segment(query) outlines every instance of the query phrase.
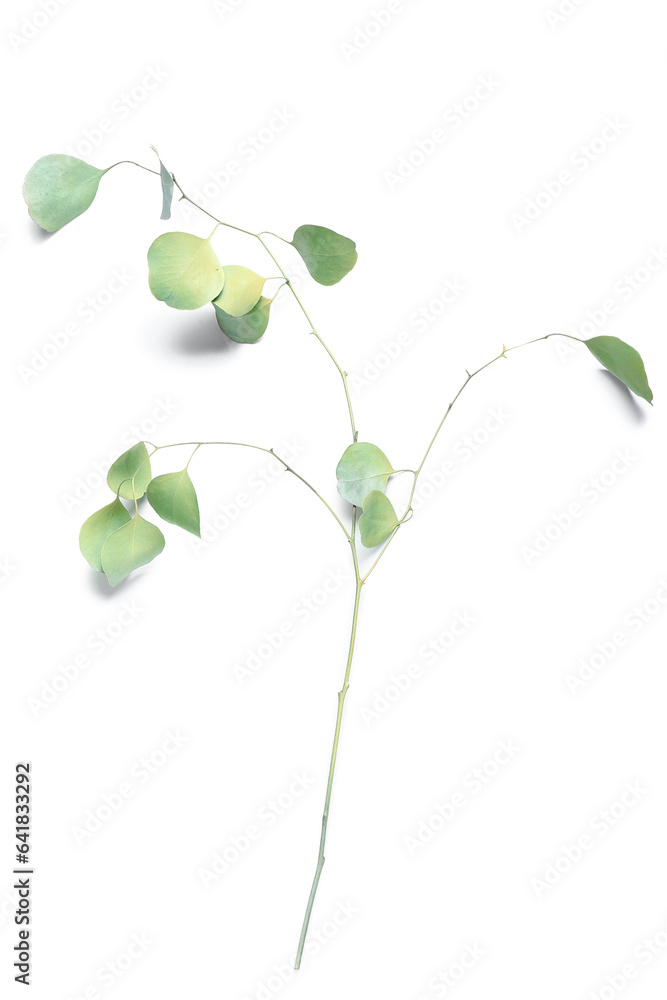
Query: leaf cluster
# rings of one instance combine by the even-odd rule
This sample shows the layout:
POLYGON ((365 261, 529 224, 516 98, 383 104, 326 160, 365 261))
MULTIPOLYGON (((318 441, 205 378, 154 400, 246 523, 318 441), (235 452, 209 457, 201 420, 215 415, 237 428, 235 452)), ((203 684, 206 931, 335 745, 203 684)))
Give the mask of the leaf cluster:
MULTIPOLYGON (((154 240, 148 251, 148 277, 150 290, 155 297, 174 309, 194 310, 212 302, 219 327, 229 339, 242 344, 255 343, 262 338, 268 326, 271 305, 275 297, 264 297, 263 292, 267 279, 241 264, 222 265, 210 242, 218 226, 208 238, 178 231, 163 233, 154 240)), ((36 223, 49 232, 58 230, 88 209, 95 198, 101 178, 113 167, 98 169, 75 157, 62 154, 50 154, 39 159, 29 170, 23 185, 23 193, 30 215, 36 223)), ((284 240, 297 250, 312 277, 322 285, 332 285, 338 282, 353 268, 357 258, 355 243, 330 229, 315 225, 303 225, 297 228, 291 241, 284 240)), ((175 180, 158 156, 162 196, 161 220, 170 219, 175 180)))
POLYGON ((84 523, 80 531, 79 542, 82 553, 92 568, 104 572, 111 586, 119 584, 134 570, 150 562, 164 550, 165 540, 160 529, 139 514, 138 501, 145 495, 151 507, 164 520, 200 537, 200 517, 197 495, 187 469, 152 477, 150 457, 145 442, 139 442, 125 452, 112 464, 107 476, 108 487, 117 495, 111 502, 90 516, 84 523), (133 501, 134 511, 133 516, 120 498, 133 501))

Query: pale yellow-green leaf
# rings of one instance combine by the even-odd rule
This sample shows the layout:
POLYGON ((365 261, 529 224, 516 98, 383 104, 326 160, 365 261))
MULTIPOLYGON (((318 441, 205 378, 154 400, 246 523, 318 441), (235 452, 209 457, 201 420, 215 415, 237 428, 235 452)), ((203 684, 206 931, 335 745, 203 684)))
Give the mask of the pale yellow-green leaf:
POLYGON ((221 292, 214 300, 214 305, 232 317, 239 317, 250 312, 259 300, 266 279, 248 268, 240 265, 225 265, 223 269, 224 273, 224 284, 221 292))
POLYGON ((224 276, 222 267, 209 241, 188 233, 172 232, 159 236, 148 250, 149 287, 155 297, 173 308, 182 309, 195 309, 213 300, 223 288, 224 276))

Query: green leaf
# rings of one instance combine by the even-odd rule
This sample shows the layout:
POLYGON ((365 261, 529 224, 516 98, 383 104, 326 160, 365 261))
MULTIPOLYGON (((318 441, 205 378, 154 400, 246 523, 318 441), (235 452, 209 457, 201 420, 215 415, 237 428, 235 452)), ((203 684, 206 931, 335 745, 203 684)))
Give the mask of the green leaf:
POLYGON ((368 493, 374 490, 384 491, 389 477, 394 471, 386 455, 376 446, 370 443, 356 442, 347 448, 338 464, 336 471, 338 493, 352 504, 360 506, 368 493))
POLYGON ((81 214, 90 206, 96 195, 100 179, 111 168, 99 169, 75 157, 62 154, 50 154, 39 159, 29 170, 23 183, 23 196, 32 219, 47 232, 56 231, 81 214))
POLYGON ((362 544, 366 547, 370 548, 378 545, 385 540, 399 523, 393 505, 383 492, 373 489, 363 500, 363 512, 359 520, 359 526, 362 544))
POLYGON ((182 309, 195 309, 214 299, 221 292, 224 282, 223 269, 208 239, 203 239, 188 233, 173 232, 160 235, 148 250, 149 286, 153 295, 173 308, 182 309))
POLYGON ((311 225, 304 225, 297 229, 291 243, 298 251, 312 277, 322 285, 332 285, 341 280, 355 265, 357 258, 355 242, 327 228, 311 225))
POLYGON ((112 491, 127 499, 138 499, 143 496, 152 477, 148 452, 144 442, 138 442, 116 459, 110 468, 107 477, 107 483, 112 491), (134 476, 134 485, 132 481, 134 476))
POLYGON ((178 526, 200 537, 200 515, 197 497, 194 487, 186 469, 182 471, 161 475, 152 480, 147 487, 147 499, 157 514, 165 520, 178 526))
POLYGON ((257 342, 263 335, 267 328, 269 320, 269 313, 272 300, 261 296, 255 306, 246 315, 239 317, 234 317, 229 315, 217 306, 215 300, 213 303, 218 324, 223 332, 232 340, 238 343, 248 344, 257 342))
POLYGON ((598 361, 629 388, 633 392, 648 402, 652 404, 653 394, 648 383, 644 364, 640 355, 634 348, 618 338, 609 336, 599 336, 584 341, 589 350, 598 361))
POLYGON ((266 279, 248 268, 238 265, 228 265, 223 267, 224 275, 224 283, 222 291, 214 300, 214 305, 232 317, 239 317, 250 312, 259 300, 266 279))
POLYGON ((135 569, 148 563, 163 551, 165 539, 158 527, 136 514, 130 522, 112 532, 104 544, 101 555, 102 568, 111 586, 115 586, 121 582, 135 569))
POLYGON ((102 508, 90 516, 81 527, 79 538, 80 551, 93 569, 102 571, 101 553, 107 539, 113 531, 130 521, 131 516, 117 496, 110 504, 102 508))
POLYGON ((151 145, 158 158, 160 166, 160 176, 162 189, 163 201, 162 210, 160 218, 163 220, 169 220, 171 216, 171 207, 174 185, 173 177, 166 169, 159 156, 158 151, 155 146, 151 145))

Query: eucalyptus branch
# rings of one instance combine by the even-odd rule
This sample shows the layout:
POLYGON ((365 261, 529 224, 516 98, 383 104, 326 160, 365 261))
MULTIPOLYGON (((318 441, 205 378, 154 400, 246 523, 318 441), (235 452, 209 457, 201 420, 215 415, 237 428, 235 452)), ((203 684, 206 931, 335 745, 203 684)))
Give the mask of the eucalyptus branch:
POLYGON ((149 172, 155 175, 160 176, 160 171, 157 171, 144 165, 132 160, 124 160, 118 161, 107 169, 107 171, 113 169, 119 165, 128 164, 133 165, 147 172, 149 172))
POLYGON ((412 511, 412 504, 419 477, 431 450, 454 405, 473 378, 502 358, 506 357, 507 353, 548 339, 551 337, 560 336, 586 343, 580 339, 569 334, 551 333, 509 348, 504 346, 501 353, 472 372, 468 372, 465 380, 449 404, 431 439, 421 460, 415 472, 411 490, 405 511, 400 521, 394 527, 376 560, 363 578, 365 582, 373 571, 401 526, 405 522, 407 514, 412 511))
MULTIPOLYGON (((256 233, 220 219, 188 196, 174 174, 170 174, 173 184, 181 194, 180 200, 185 200, 218 224, 257 239, 278 268, 295 301, 306 319, 310 327, 310 333, 315 336, 329 356, 339 373, 343 383, 352 432, 353 442, 358 437, 348 383, 348 373, 344 371, 331 350, 317 330, 304 305, 282 266, 262 237, 266 235, 272 235, 291 246, 290 241, 269 231, 265 230, 260 233, 256 233)), ((131 160, 123 160, 113 165, 114 167, 126 163, 131 164, 156 175, 160 176, 160 172, 131 160)))
POLYGON ((220 219, 192 199, 186 194, 174 175, 172 175, 174 185, 181 193, 181 198, 178 200, 185 200, 213 220, 219 225, 223 226, 253 237, 258 235, 248 230, 220 219))
MULTIPOLYGON (((278 261, 262 238, 266 233, 256 235, 279 269, 294 298, 311 328, 310 333, 315 336, 331 359, 341 377, 345 393, 352 433, 353 442, 356 442, 358 437, 348 383, 348 373, 344 371, 334 355, 317 330, 298 294, 278 261)), ((287 243, 282 237, 277 237, 287 243)))
MULTIPOLYGON (((310 327, 310 333, 315 336, 329 356, 339 373, 343 383, 352 432, 353 441, 357 441, 357 432, 347 378, 347 372, 343 370, 336 358, 317 330, 309 314, 294 287, 286 272, 263 238, 263 235, 277 235, 266 231, 259 233, 253 233, 247 230, 219 219, 190 198, 183 190, 174 176, 174 183, 182 195, 181 200, 187 201, 219 224, 256 238, 275 264, 310 327)), ((290 243, 282 237, 277 237, 286 243, 290 243)))
POLYGON ((449 404, 431 439, 417 468, 408 504, 408 508, 411 505, 417 485, 417 481, 430 452, 452 408, 464 390, 472 380, 476 376, 499 360, 506 357, 507 353, 538 342, 546 340, 554 336, 561 336, 576 340, 580 339, 567 334, 551 333, 509 348, 503 346, 501 353, 471 373, 467 372, 467 377, 449 404))
POLYGON ((300 481, 319 499, 336 521, 349 541, 350 535, 340 518, 322 495, 311 483, 284 460, 274 449, 243 442, 225 441, 179 442, 162 445, 156 445, 146 440, 144 444, 150 444, 154 449, 153 455, 158 451, 178 447, 194 446, 194 450, 186 466, 186 470, 196 451, 205 446, 226 446, 247 448, 257 450, 271 455, 283 465, 284 469, 300 481))
MULTIPOLYGON (((300 966, 325 857, 325 848, 344 706, 349 686, 357 632, 362 588, 379 563, 402 525, 414 515, 412 505, 422 469, 456 401, 474 377, 514 350, 556 335, 580 340, 568 334, 549 334, 510 348, 503 347, 501 353, 470 374, 453 397, 428 444, 416 469, 395 469, 386 454, 376 444, 359 441, 346 373, 316 328, 286 272, 263 237, 278 235, 266 230, 256 233, 218 218, 191 199, 159 158, 159 172, 132 161, 118 161, 132 164, 160 177, 163 221, 170 218, 174 187, 184 199, 216 223, 213 233, 221 226, 258 239, 280 274, 268 279, 241 265, 222 266, 211 246, 212 232, 206 240, 189 233, 169 232, 157 236, 148 251, 149 288, 156 299, 175 309, 192 310, 211 304, 223 335, 240 344, 255 344, 263 338, 269 323, 271 303, 285 283, 309 325, 339 373, 343 383, 352 439, 336 466, 337 491, 351 506, 351 528, 349 532, 335 510, 316 488, 272 449, 236 441, 183 442, 159 446, 145 440, 132 446, 113 463, 106 478, 114 499, 89 517, 82 526, 79 541, 82 553, 93 568, 104 573, 112 587, 121 583, 134 570, 152 561, 164 549, 165 539, 159 528, 139 514, 138 500, 145 494, 152 509, 164 520, 199 536, 200 519, 197 495, 188 470, 198 449, 210 445, 252 448, 274 457, 318 498, 343 531, 349 544, 355 579, 355 593, 347 659, 338 700, 317 859, 297 949, 295 967, 300 966), (194 448, 184 468, 153 477, 150 461, 158 451, 181 446, 194 448), (399 518, 385 491, 391 477, 401 472, 411 472, 413 480, 406 508, 399 518), (379 552, 363 577, 360 572, 357 536, 365 548, 379 552), (266 281, 283 279, 272 299, 263 295, 266 281), (131 501, 130 511, 122 501, 131 501)), ((94 200, 101 178, 113 168, 99 169, 71 156, 55 154, 38 159, 26 176, 23 192, 32 219, 46 231, 55 231, 85 212, 94 200)), ((314 281, 326 286, 337 283, 355 266, 357 255, 354 241, 322 226, 304 225, 297 228, 291 241, 277 236, 299 254, 314 281)), ((635 349, 616 337, 600 336, 582 341, 595 359, 649 404, 653 400, 642 359, 635 349)))

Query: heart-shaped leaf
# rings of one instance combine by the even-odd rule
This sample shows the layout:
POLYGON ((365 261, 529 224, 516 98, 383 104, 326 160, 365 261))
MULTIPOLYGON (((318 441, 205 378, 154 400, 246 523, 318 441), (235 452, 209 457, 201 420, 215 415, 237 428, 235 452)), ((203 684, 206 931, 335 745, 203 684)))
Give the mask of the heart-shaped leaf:
POLYGON ((92 568, 102 572, 101 554, 103 547, 111 533, 131 520, 131 516, 117 496, 110 504, 102 508, 90 516, 81 527, 79 538, 80 550, 92 568))
POLYGON ((45 230, 49 232, 56 231, 81 214, 90 206, 96 195, 100 179, 111 168, 99 169, 75 157, 63 154, 49 154, 39 159, 28 171, 23 186, 23 196, 32 219, 45 230))
POLYGON ((167 170, 161 160, 157 149, 151 145, 158 158, 160 166, 160 175, 163 199, 162 210, 160 218, 163 220, 169 220, 171 216, 171 207, 173 195, 174 183, 172 175, 167 170))
POLYGON ((632 347, 618 338, 609 336, 599 336, 584 341, 589 350, 598 361, 629 388, 633 392, 648 402, 652 404, 653 394, 649 386, 643 361, 639 353, 632 347))
POLYGON ((319 283, 325 285, 333 285, 342 279, 355 265, 357 258, 356 245, 352 240, 324 227, 312 225, 303 225, 295 231, 292 243, 302 258, 311 276, 319 283))
POLYGON ((154 296, 173 308, 182 309, 195 309, 213 300, 221 292, 224 282, 223 269, 210 243, 210 238, 204 239, 187 233, 171 232, 159 236, 148 250, 149 286, 154 296))
POLYGON ((386 455, 374 444, 356 441, 347 448, 338 464, 336 471, 338 493, 352 504, 360 506, 368 493, 373 490, 385 491, 389 477, 394 471, 386 455))
POLYGON ((239 317, 250 312, 259 300, 266 279, 248 268, 238 265, 227 265, 223 267, 224 275, 224 283, 222 291, 214 300, 214 305, 232 317, 239 317))
POLYGON ((186 469, 184 471, 160 475, 152 480, 147 486, 147 499, 157 514, 165 520, 178 526, 200 537, 200 515, 196 492, 186 469))
POLYGON ((383 542, 399 524, 393 505, 386 495, 378 490, 373 490, 363 499, 363 512, 359 520, 359 526, 362 544, 369 548, 376 546, 383 542))
POLYGON ((245 315, 238 317, 231 316, 222 310, 213 302, 218 324, 227 337, 238 343, 246 344, 255 343, 262 337, 268 326, 270 308, 272 300, 261 296, 255 306, 245 315))
POLYGON ((138 442, 124 453, 112 464, 107 475, 107 483, 112 491, 127 499, 138 499, 143 496, 151 479, 151 469, 149 455, 144 442, 138 442))
POLYGON ((115 586, 124 580, 135 569, 148 563, 163 551, 165 539, 158 527, 136 514, 130 522, 112 532, 105 543, 101 555, 102 568, 111 586, 115 586))

